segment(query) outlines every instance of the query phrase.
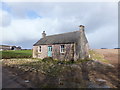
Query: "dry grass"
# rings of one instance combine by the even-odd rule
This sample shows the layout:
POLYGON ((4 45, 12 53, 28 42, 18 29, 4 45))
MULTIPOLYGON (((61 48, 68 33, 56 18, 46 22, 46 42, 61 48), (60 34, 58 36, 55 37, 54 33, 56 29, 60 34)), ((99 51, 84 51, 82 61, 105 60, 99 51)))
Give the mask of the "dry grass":
POLYGON ((103 54, 110 53, 114 54, 118 54, 118 49, 95 49, 95 51, 96 51, 103 54))
POLYGON ((105 56, 101 54, 96 52, 95 50, 90 50, 89 53, 90 53, 90 57, 92 60, 96 60, 101 62, 104 63, 109 63, 109 61, 103 57, 105 56))
POLYGON ((110 63, 114 65, 118 65, 118 57, 120 54, 117 52, 119 52, 118 49, 94 49, 94 51, 104 56, 104 58, 110 62, 110 63))

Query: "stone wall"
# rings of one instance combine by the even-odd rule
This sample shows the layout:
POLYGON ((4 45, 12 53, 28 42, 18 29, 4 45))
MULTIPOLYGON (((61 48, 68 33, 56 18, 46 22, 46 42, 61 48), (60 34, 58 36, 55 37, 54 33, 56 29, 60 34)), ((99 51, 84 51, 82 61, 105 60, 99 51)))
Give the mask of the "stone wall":
POLYGON ((48 53, 47 54, 48 50, 48 45, 41 45, 41 53, 39 50, 39 46, 38 49, 38 58, 44 59, 43 58, 47 57, 48 53))
POLYGON ((87 39, 85 35, 85 34, 84 30, 80 30, 81 34, 80 32, 80 38, 76 44, 76 53, 77 59, 84 59, 89 57, 89 47, 87 39))
POLYGON ((39 58, 43 59, 43 58, 47 57, 47 51, 48 47, 47 49, 48 45, 40 45, 41 47, 41 53, 39 50, 39 46, 33 46, 33 58, 39 58))
POLYGON ((39 52, 39 46, 33 46, 33 58, 39 58, 44 59, 42 58, 48 57, 48 46, 52 46, 52 56, 54 59, 65 60, 73 60, 74 58, 74 54, 75 50, 74 47, 75 49, 74 44, 56 44, 54 45, 40 45, 41 47, 41 52, 39 52), (60 53, 60 47, 61 45, 65 45, 65 52, 64 53, 60 53))
POLYGON ((57 45, 52 45, 53 47, 53 51, 52 55, 54 59, 65 60, 69 61, 67 60, 73 60, 74 58, 74 44, 55 44, 57 45), (61 45, 65 45, 65 52, 64 53, 60 53, 60 47, 61 45))
POLYGON ((33 46, 33 58, 37 58, 38 56, 38 46, 33 46))

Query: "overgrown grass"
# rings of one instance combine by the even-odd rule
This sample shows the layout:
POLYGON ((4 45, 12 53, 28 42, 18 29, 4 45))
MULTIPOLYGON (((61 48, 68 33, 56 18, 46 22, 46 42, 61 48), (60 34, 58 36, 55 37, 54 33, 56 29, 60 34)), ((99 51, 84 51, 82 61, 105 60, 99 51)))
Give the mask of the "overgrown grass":
POLYGON ((0 54, 3 54, 1 55, 2 57, 0 58, 4 59, 17 58, 32 58, 32 50, 8 50, 6 51, 0 51, 0 54))
POLYGON ((52 61, 53 60, 47 61, 45 61, 41 59, 4 59, 3 62, 3 66, 15 67, 23 70, 24 71, 33 71, 38 72, 39 71, 45 74, 52 76, 57 76, 61 70, 62 69, 61 66, 62 65, 64 64, 59 64, 59 62, 54 60, 52 61))
POLYGON ((93 50, 89 50, 90 58, 90 59, 95 60, 101 61, 102 62, 109 63, 109 61, 103 58, 105 57, 103 55, 98 53, 93 50))
MULTIPOLYGON (((70 83, 71 86, 73 81, 75 84, 74 88, 75 86, 76 88, 76 84, 79 84, 80 87, 85 87, 86 80, 83 79, 83 77, 88 77, 89 73, 92 73, 91 71, 94 70, 98 71, 99 72, 104 70, 104 73, 106 72, 105 70, 110 70, 110 71, 112 70, 107 68, 110 68, 103 65, 99 63, 96 63, 92 64, 94 62, 91 62, 91 64, 84 63, 92 59, 80 60, 75 62, 67 61, 63 61, 55 60, 51 58, 45 58, 43 59, 3 59, 3 64, 2 62, 3 67, 6 66, 13 69, 16 69, 16 71, 20 71, 19 70, 23 72, 30 73, 28 74, 26 74, 26 77, 29 76, 31 80, 33 80, 34 84, 38 87, 47 88, 60 87, 62 85, 58 85, 61 83, 67 87, 66 84, 66 83, 70 83), (33 76, 32 77, 28 75, 31 75, 31 72, 33 76), (86 74, 86 75, 83 74, 87 73, 86 74), (33 79, 31 79, 31 78, 35 78, 33 79), (90 72, 88 73, 89 70, 90 72), (42 78, 44 79, 41 79, 42 78)), ((102 59, 104 58, 99 56, 95 56, 94 58, 103 60, 102 59)), ((95 55, 97 54, 93 51, 89 52, 92 54, 95 53, 95 55)))

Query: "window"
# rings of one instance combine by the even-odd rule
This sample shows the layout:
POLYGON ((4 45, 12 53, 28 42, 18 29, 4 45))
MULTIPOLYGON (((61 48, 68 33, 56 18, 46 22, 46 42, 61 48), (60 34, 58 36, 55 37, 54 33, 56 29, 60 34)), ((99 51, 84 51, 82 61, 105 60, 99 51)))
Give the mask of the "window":
POLYGON ((48 46, 48 50, 51 51, 52 51, 52 46, 48 46))
POLYGON ((65 47, 66 46, 62 45, 60 47, 60 53, 64 53, 65 51, 65 47))
POLYGON ((41 52, 41 46, 39 46, 39 52, 41 52))
POLYGON ((52 52, 52 48, 51 46, 51 50, 52 52))

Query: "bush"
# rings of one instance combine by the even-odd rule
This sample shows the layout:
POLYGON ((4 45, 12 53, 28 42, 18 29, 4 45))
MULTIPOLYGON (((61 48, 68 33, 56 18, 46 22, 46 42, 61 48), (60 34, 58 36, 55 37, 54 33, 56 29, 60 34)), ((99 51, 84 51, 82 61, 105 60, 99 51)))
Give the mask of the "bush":
POLYGON ((77 63, 75 61, 71 60, 69 61, 59 61, 56 63, 61 64, 72 64, 77 63))
POLYGON ((42 60, 42 61, 46 62, 47 61, 53 61, 53 58, 51 57, 47 57, 42 60))

